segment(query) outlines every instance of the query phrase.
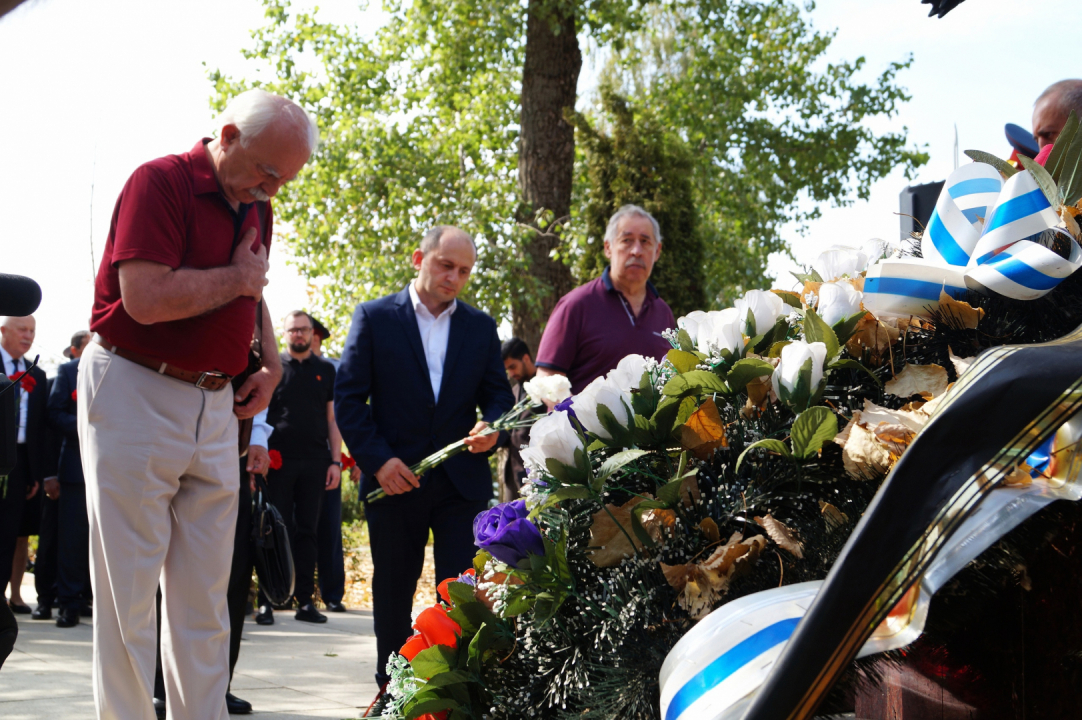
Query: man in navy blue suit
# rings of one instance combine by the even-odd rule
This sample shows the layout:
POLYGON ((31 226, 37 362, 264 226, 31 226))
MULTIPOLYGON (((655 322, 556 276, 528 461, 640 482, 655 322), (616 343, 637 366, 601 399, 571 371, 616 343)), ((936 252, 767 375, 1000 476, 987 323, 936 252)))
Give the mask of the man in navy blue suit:
POLYGON ((513 407, 514 399, 504 371, 495 320, 455 298, 466 284, 477 256, 472 237, 456 227, 438 226, 427 232, 411 259, 418 277, 399 293, 359 305, 354 314, 335 386, 335 412, 341 433, 363 474, 361 497, 381 487, 390 497, 365 505, 374 567, 372 582, 374 617, 378 656, 376 680, 381 686, 387 681, 386 664, 390 653, 398 651, 411 634, 412 599, 422 571, 425 545, 432 530, 437 581, 455 576, 473 565, 472 521, 492 498, 492 480, 487 458, 499 435, 476 436, 492 421, 513 407), (458 455, 418 478, 408 468, 428 455, 466 436, 470 452, 458 455))
POLYGON ((58 626, 65 629, 79 624, 80 614, 88 613, 91 590, 89 567, 89 528, 84 477, 82 469, 77 426, 77 375, 80 356, 89 339, 89 332, 81 331, 73 336, 70 349, 71 361, 60 365, 48 399, 48 420, 55 431, 62 436, 57 478, 59 485, 58 501, 59 542, 57 582, 58 626))

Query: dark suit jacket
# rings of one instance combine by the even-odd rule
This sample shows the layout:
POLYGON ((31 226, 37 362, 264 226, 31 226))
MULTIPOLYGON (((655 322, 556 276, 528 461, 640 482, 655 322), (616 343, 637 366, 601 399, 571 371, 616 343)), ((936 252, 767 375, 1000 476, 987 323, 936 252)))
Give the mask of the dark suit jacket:
MULTIPOLYGON (((492 422, 515 404, 502 362, 495 320, 460 300, 451 320, 439 400, 435 402, 415 314, 407 288, 398 293, 359 305, 355 311, 337 376, 335 390, 335 415, 342 437, 363 473, 361 492, 365 495, 379 487, 374 474, 388 460, 396 456, 409 465, 466 436, 477 420, 478 407, 484 420, 492 422)), ((463 452, 441 466, 462 496, 473 501, 492 497, 492 484, 487 455, 463 452)), ((398 495, 380 502, 395 502, 398 495)))
MULTIPOLYGON (((41 483, 45 477, 56 475, 56 460, 55 453, 51 451, 53 447, 53 439, 47 425, 47 412, 46 408, 48 393, 47 377, 44 371, 36 367, 30 371, 29 376, 35 380, 35 387, 28 395, 28 403, 26 434, 26 443, 29 461, 29 479, 31 483, 41 483)), ((18 405, 16 400, 16 413, 18 405)))
POLYGON ((59 455, 59 468, 58 475, 60 483, 84 484, 77 427, 77 404, 72 395, 76 388, 79 359, 75 359, 59 366, 47 403, 48 419, 51 427, 62 439, 59 455))

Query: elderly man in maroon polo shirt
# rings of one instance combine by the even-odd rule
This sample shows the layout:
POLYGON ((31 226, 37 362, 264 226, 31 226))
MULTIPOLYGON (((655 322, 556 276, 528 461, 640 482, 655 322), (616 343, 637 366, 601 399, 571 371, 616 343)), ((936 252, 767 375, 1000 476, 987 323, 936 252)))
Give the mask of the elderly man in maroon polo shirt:
POLYGON ((291 101, 256 89, 236 96, 218 120, 218 138, 200 140, 190 152, 156 159, 136 169, 119 196, 96 283, 91 328, 97 335, 84 353, 78 375, 78 427, 86 485, 91 538, 91 572, 94 595, 94 694, 99 718, 133 720, 153 717, 152 693, 155 664, 155 590, 160 581, 163 595, 161 642, 169 717, 173 720, 226 720, 229 623, 226 600, 238 499, 238 418, 251 417, 267 407, 282 372, 266 303, 257 304, 265 285, 272 226, 270 199, 303 168, 319 139, 312 117, 291 101), (263 366, 232 393, 230 379, 245 370, 258 307, 263 313, 263 366))
POLYGON ((557 302, 543 334, 535 363, 539 375, 563 374, 568 376, 574 393, 580 392, 592 381, 616 367, 620 360, 632 353, 661 360, 672 346, 662 336, 663 331, 676 327, 673 313, 649 280, 654 265, 661 254, 661 234, 656 218, 637 205, 624 205, 609 220, 604 239, 604 252, 610 263, 601 276, 571 291, 557 302))

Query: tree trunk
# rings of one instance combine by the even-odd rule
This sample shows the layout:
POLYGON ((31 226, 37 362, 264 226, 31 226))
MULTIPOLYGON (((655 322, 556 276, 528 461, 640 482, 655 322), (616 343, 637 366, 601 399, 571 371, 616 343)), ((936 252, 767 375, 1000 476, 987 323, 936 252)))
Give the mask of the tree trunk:
POLYGON ((575 286, 570 270, 562 261, 550 259, 550 252, 563 242, 563 229, 570 214, 574 157, 574 128, 564 118, 564 109, 574 109, 577 83, 582 63, 573 10, 565 16, 556 11, 542 16, 545 0, 529 0, 522 87, 519 159, 519 183, 521 198, 517 221, 542 230, 530 233, 524 247, 532 276, 541 282, 540 303, 532 304, 523 298, 513 303, 513 332, 529 345, 535 356, 543 327, 557 300, 575 286), (561 221, 549 229, 552 220, 561 221), (546 219, 537 217, 544 210, 546 219))

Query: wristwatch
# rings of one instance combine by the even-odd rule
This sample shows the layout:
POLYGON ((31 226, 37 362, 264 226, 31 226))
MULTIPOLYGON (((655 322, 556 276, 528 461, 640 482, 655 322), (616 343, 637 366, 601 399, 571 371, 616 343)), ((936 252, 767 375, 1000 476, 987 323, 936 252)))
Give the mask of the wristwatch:
POLYGON ((338 466, 339 468, 343 468, 343 463, 340 461, 334 461, 332 460, 331 464, 334 465, 338 466))

